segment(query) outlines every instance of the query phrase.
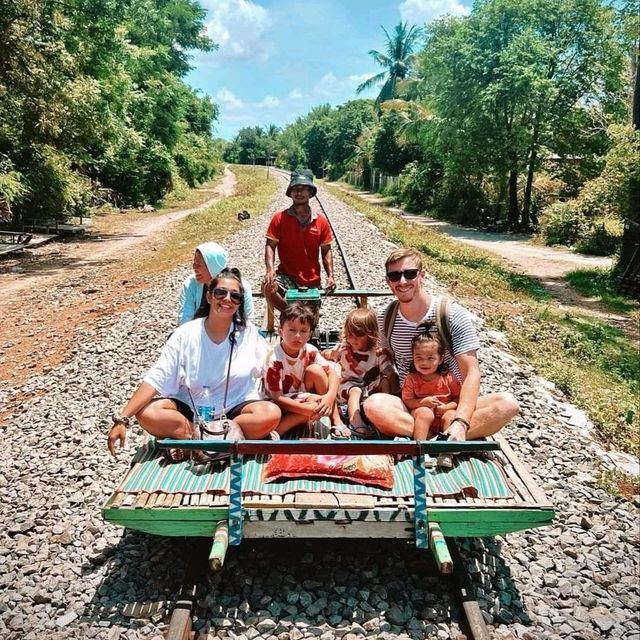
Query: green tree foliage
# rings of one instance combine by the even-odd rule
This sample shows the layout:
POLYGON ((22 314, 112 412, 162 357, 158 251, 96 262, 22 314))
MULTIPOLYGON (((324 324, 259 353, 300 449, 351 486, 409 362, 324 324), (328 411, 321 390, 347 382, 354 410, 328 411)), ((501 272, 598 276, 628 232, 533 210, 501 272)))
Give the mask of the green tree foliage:
POLYGON ((355 91, 359 94, 377 85, 383 84, 376 99, 376 104, 398 97, 398 83, 411 75, 414 58, 414 50, 423 33, 422 29, 415 26, 409 27, 407 23, 400 22, 395 28, 391 36, 384 27, 381 27, 386 37, 385 47, 386 53, 382 53, 376 50, 370 50, 369 54, 377 64, 384 68, 383 71, 369 78, 359 85, 355 91))
POLYGON ((376 120, 374 101, 361 99, 348 102, 334 109, 328 105, 322 105, 311 110, 307 115, 297 119, 294 123, 286 127, 279 135, 276 142, 277 156, 282 166, 292 169, 302 165, 309 167, 315 175, 322 176, 326 173, 335 178, 341 176, 356 160, 359 137, 368 129, 372 127, 376 120))
POLYGON ((402 113, 396 110, 391 110, 382 115, 373 133, 371 164, 387 175, 398 175, 408 163, 417 158, 419 152, 415 145, 400 142, 400 134, 406 121, 402 113))
POLYGON ((271 123, 266 130, 258 126, 241 128, 232 142, 228 144, 224 152, 224 159, 228 162, 246 164, 260 164, 265 165, 276 157, 277 140, 279 139, 280 129, 271 123))
POLYGON ((162 197, 180 180, 195 184, 210 177, 216 169, 216 150, 211 141, 211 125, 217 114, 217 106, 185 85, 181 78, 189 69, 189 49, 211 50, 214 46, 203 34, 205 12, 195 0, 80 0, 56 1, 8 0, 0 4, 0 159, 0 198, 13 205, 14 223, 30 217, 60 217, 88 210, 93 191, 99 186, 109 187, 122 204, 137 204, 162 197))
POLYGON ((606 114, 606 105, 619 103, 621 92, 622 51, 616 36, 613 11, 595 0, 483 0, 476 3, 469 17, 462 19, 443 19, 429 29, 426 48, 419 63, 423 94, 439 119, 440 147, 445 159, 446 183, 456 185, 457 197, 473 195, 471 207, 482 205, 481 193, 487 194, 487 179, 493 180, 497 198, 508 203, 507 221, 512 228, 527 228, 530 224, 533 174, 541 165, 545 150, 554 150, 575 121, 575 112, 606 114))
POLYGON ((609 130, 613 143, 605 158, 605 165, 601 174, 584 185, 577 198, 564 202, 555 203, 542 212, 540 223, 540 235, 547 244, 557 244, 574 245, 583 252, 607 255, 614 253, 619 246, 622 234, 622 219, 629 219, 636 213, 631 210, 629 191, 632 184, 640 179, 640 132, 629 125, 613 125, 609 130))

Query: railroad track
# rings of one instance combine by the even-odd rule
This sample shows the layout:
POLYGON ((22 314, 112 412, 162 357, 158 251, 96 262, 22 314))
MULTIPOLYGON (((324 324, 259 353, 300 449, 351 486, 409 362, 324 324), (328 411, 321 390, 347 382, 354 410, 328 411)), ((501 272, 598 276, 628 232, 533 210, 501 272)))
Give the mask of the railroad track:
MULTIPOLYGON (((169 627, 166 636, 168 640, 186 640, 194 637, 200 640, 213 636, 202 635, 198 636, 193 632, 193 620, 198 618, 197 601, 207 594, 208 586, 208 577, 202 572, 207 566, 207 552, 211 545, 210 539, 205 539, 184 553, 185 578, 179 589, 169 627)), ((459 637, 467 637, 479 640, 488 640, 491 636, 482 614, 479 602, 475 597, 471 579, 455 539, 449 538, 447 542, 451 557, 449 562, 439 562, 439 574, 437 564, 429 577, 442 576, 441 587, 447 585, 450 594, 444 600, 457 600, 460 612, 458 619, 453 621, 467 634, 459 637)), ((338 251, 339 262, 334 260, 336 269, 340 268, 341 273, 336 275, 346 281, 350 289, 359 289, 344 244, 332 222, 330 213, 323 205, 320 199, 316 196, 316 201, 329 221, 338 251)), ((220 557, 214 554, 208 557, 209 570, 217 572, 224 571, 223 563, 224 554, 220 557)), ((289 172, 271 167, 270 170, 289 178, 289 172)), ((270 544, 276 548, 282 545, 282 541, 274 541, 270 544)), ((316 579, 323 580, 322 572, 318 571, 316 579)), ((398 544, 403 545, 404 541, 398 540, 398 544)), ((411 550, 420 555, 420 550, 411 550)), ((238 553, 243 553, 241 548, 238 553)))

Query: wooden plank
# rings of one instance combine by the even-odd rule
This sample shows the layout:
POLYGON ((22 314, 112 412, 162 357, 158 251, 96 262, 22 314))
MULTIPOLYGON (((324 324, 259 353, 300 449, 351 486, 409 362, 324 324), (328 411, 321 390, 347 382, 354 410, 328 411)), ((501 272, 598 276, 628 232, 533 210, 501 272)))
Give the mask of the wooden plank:
POLYGON ((373 496, 348 494, 336 493, 335 496, 340 507, 346 509, 353 508, 375 509, 375 500, 373 496))
POLYGON ((105 508, 117 507, 121 505, 125 499, 126 494, 122 492, 115 492, 110 498, 105 505, 105 508))
POLYGON ((496 433, 493 437, 496 441, 500 443, 503 452, 521 479, 524 483, 534 499, 539 506, 550 506, 550 502, 542 490, 533 479, 526 468, 518 459, 514 451, 502 434, 496 433))
POLYGON ((135 507, 138 508, 143 508, 146 504, 149 498, 149 494, 147 493, 142 493, 140 494, 139 494, 137 499, 135 502, 135 507))
POLYGON ((503 468, 511 485, 519 495, 521 500, 526 503, 534 504, 537 502, 527 487, 521 479, 512 464, 506 459, 503 465, 503 468))
POLYGON ((335 494, 329 493, 312 493, 300 492, 295 494, 295 502, 294 506, 297 508, 315 508, 338 507, 339 503, 335 494))

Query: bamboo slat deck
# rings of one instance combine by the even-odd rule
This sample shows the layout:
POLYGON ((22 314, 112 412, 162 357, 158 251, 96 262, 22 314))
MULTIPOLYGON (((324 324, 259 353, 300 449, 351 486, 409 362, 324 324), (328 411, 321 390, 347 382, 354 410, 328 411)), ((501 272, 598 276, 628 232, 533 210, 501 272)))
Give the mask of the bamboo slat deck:
MULTIPOLYGON (((328 535, 338 537, 413 537, 414 506, 412 497, 405 497, 301 491, 282 495, 244 495, 244 537, 324 537, 328 535), (300 523, 317 525, 300 527, 300 523)), ((496 435, 502 450, 494 456, 504 470, 512 495, 504 498, 428 497, 427 520, 439 524, 445 536, 481 536, 496 535, 550 524, 554 516, 553 508, 503 437, 496 435)), ((218 521, 229 518, 229 494, 206 492, 198 493, 124 492, 125 479, 103 507, 104 519, 126 527, 154 534, 173 536, 213 536, 218 521)))

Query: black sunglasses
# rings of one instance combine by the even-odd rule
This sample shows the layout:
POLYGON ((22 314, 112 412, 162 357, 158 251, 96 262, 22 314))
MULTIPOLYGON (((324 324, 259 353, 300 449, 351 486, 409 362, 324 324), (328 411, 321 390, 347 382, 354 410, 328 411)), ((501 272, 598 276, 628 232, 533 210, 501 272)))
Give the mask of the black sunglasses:
POLYGON ((243 294, 237 291, 230 290, 226 288, 222 287, 215 287, 212 292, 214 297, 219 300, 225 299, 228 295, 231 301, 236 304, 240 304, 243 298, 243 294))
POLYGON ((402 276, 407 280, 412 280, 416 278, 419 273, 419 269, 410 269, 394 271, 390 271, 386 274, 388 278, 391 282, 399 282, 402 276))
POLYGON ((241 278, 241 273, 239 269, 234 267, 224 267, 218 275, 218 278, 227 274, 230 274, 237 277, 237 278, 241 278))

